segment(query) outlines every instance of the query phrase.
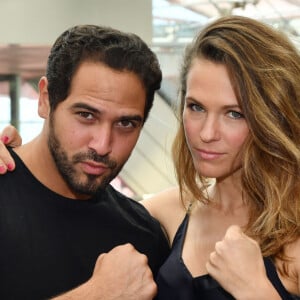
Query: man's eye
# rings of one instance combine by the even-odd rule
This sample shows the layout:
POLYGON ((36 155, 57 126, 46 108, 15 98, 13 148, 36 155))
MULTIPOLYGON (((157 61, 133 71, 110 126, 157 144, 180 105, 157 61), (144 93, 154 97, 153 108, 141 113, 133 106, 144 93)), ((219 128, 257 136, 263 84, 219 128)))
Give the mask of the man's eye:
POLYGON ((244 115, 242 113, 235 111, 229 111, 229 117, 230 117, 234 119, 239 119, 244 118, 244 115))
POLYGON ((123 127, 124 128, 131 128, 136 127, 134 123, 135 122, 133 122, 129 120, 123 120, 119 122, 119 126, 123 127))
POLYGON ((78 114, 82 117, 88 120, 92 120, 94 117, 92 113, 88 112, 79 112, 78 114))

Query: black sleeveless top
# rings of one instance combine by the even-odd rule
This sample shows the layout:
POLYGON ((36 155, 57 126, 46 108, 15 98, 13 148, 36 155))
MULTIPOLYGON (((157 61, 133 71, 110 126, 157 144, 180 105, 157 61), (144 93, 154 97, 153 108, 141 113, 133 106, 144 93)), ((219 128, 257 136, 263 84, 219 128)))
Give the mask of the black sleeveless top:
MULTIPOLYGON (((208 274, 193 278, 191 274, 185 265, 182 256, 182 251, 187 228, 189 217, 186 215, 175 236, 172 247, 172 252, 159 271, 157 278, 158 292, 156 300, 198 300, 202 299, 207 300, 229 300, 234 298, 228 293, 208 274)), ((290 295, 281 282, 279 278, 274 265, 270 258, 264 258, 265 267, 269 279, 278 292, 281 297, 285 300, 300 299, 300 297, 290 295)))

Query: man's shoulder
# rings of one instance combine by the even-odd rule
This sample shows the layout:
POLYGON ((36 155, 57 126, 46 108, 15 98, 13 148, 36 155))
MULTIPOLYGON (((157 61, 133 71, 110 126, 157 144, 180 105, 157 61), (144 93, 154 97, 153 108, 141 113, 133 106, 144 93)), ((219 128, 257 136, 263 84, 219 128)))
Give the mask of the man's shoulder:
POLYGON ((127 196, 123 194, 117 190, 111 185, 108 185, 105 190, 104 194, 103 194, 99 197, 105 197, 109 202, 109 204, 113 205, 118 208, 130 211, 135 211, 140 213, 144 215, 148 218, 151 217, 143 205, 141 205, 138 201, 127 196))
POLYGON ((111 215, 115 215, 126 221, 131 223, 140 228, 145 228, 145 230, 154 231, 162 231, 159 222, 152 216, 150 214, 146 208, 138 201, 126 196, 118 191, 113 187, 109 184, 104 191, 100 193, 99 198, 101 203, 105 204, 106 209, 111 215))

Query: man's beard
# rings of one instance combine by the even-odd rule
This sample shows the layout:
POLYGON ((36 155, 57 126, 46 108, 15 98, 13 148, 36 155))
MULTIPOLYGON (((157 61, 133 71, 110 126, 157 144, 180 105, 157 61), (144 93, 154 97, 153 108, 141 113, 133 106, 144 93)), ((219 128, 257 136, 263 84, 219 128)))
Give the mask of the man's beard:
POLYGON ((49 129, 48 146, 51 154, 55 162, 57 168, 62 177, 68 185, 70 189, 76 193, 87 195, 92 195, 96 193, 98 189, 104 189, 117 175, 124 165, 118 165, 116 161, 110 160, 108 156, 101 156, 97 154, 95 150, 90 149, 87 153, 76 153, 73 157, 69 158, 66 151, 64 150, 55 134, 53 118, 51 118, 49 129), (111 171, 107 176, 104 176, 99 182, 99 175, 86 174, 82 173, 78 175, 74 166, 78 163, 86 160, 104 163, 111 171), (80 180, 79 178, 85 175, 87 179, 80 180))

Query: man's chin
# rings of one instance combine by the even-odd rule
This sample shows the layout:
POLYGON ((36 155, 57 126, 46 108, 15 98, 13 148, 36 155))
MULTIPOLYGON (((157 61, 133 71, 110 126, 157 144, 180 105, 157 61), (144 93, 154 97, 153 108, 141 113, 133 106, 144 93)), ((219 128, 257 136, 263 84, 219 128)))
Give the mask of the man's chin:
POLYGON ((70 188, 73 192, 75 194, 79 197, 82 198, 89 198, 96 194, 98 190, 103 188, 102 186, 102 182, 98 183, 100 182, 96 183, 94 180, 94 182, 82 183, 83 182, 79 183, 69 183, 69 186, 70 188))

